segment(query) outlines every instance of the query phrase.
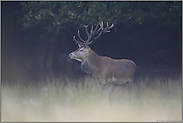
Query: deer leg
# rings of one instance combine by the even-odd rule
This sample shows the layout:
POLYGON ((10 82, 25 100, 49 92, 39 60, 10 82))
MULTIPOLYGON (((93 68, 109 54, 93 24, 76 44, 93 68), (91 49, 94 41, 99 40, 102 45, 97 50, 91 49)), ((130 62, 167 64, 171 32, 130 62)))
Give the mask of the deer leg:
POLYGON ((112 102, 111 95, 115 87, 116 86, 113 86, 112 80, 111 78, 110 82, 109 86, 110 85, 109 89, 109 93, 110 105, 112 105, 112 102))
POLYGON ((127 89, 129 96, 129 102, 131 105, 131 96, 132 90, 132 86, 134 79, 135 78, 133 78, 129 80, 127 84, 128 85, 125 85, 126 90, 127 89))
POLYGON ((101 89, 101 84, 98 79, 95 79, 95 82, 97 86, 97 91, 98 93, 101 89))
POLYGON ((131 105, 131 85, 129 85, 127 89, 129 96, 129 102, 131 105))
POLYGON ((110 105, 112 105, 111 95, 112 93, 112 85, 110 85, 109 90, 109 95, 110 105))

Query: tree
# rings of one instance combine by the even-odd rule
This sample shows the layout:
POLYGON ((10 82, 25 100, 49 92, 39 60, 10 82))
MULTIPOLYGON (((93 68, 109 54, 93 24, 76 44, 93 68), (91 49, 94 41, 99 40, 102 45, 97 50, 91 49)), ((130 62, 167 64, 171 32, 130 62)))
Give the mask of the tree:
POLYGON ((95 1, 91 2, 87 1, 83 1, 77 2, 79 1, 59 2, 61 1, 53 2, 49 2, 45 1, 37 2, 31 1, 33 2, 21 2, 23 9, 21 10, 26 10, 26 13, 23 18, 20 18, 19 21, 23 26, 25 28, 32 28, 39 25, 40 26, 49 32, 59 33, 63 31, 68 31, 74 27, 81 28, 84 24, 95 25, 101 21, 118 24, 123 24, 128 27, 138 24, 142 25, 143 24, 148 23, 155 22, 157 27, 161 26, 165 26, 173 28, 180 29, 181 28, 182 10, 182 1, 156 2, 148 2, 134 1, 116 2, 118 1, 110 2, 109 1, 101 2, 95 1))

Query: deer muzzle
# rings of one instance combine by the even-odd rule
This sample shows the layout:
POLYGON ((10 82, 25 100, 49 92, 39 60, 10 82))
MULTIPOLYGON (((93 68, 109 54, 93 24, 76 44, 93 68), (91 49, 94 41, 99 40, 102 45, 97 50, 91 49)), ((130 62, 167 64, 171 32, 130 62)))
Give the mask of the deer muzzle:
POLYGON ((77 56, 72 53, 70 53, 69 56, 71 59, 74 59, 79 61, 82 62, 82 60, 78 58, 77 57, 77 56))
POLYGON ((75 58, 72 52, 71 54, 70 52, 69 56, 72 60, 73 59, 75 58))

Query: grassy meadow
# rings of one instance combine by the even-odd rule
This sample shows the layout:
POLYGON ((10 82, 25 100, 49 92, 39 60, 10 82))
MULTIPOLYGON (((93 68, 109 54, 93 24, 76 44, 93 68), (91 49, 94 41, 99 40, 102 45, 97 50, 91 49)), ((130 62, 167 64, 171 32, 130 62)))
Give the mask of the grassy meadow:
POLYGON ((83 81, 74 82, 70 80, 65 81, 61 79, 58 80, 54 79, 47 82, 43 81, 36 85, 32 84, 25 85, 23 84, 13 84, 15 85, 2 84, 1 89, 1 121, 8 122, 50 122, 73 121, 77 121, 82 122, 82 121, 121 122, 155 122, 159 121, 180 122, 182 118, 182 111, 181 88, 181 77, 177 79, 157 79, 149 80, 148 77, 141 77, 137 78, 133 86, 132 96, 130 105, 129 102, 128 93, 126 89, 121 87, 117 87, 113 89, 111 97, 112 99, 112 104, 110 104, 108 91, 109 91, 108 85, 103 88, 99 88, 94 80, 90 78, 86 77, 83 81))

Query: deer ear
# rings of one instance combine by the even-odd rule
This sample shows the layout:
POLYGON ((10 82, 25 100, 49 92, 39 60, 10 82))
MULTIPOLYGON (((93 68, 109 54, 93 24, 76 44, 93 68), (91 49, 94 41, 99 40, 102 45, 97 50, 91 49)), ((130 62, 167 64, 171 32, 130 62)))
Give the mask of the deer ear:
POLYGON ((78 43, 79 48, 83 46, 78 43))

